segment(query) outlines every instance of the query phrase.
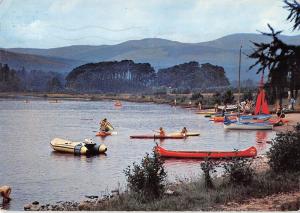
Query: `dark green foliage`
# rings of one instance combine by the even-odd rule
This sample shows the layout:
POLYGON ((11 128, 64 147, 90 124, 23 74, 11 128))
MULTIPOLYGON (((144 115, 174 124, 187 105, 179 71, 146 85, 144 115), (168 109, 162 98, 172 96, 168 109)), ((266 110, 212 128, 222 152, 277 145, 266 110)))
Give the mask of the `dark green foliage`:
POLYGON ((234 101, 234 96, 232 91, 230 90, 228 90, 223 94, 222 99, 223 103, 226 104, 232 104, 234 101))
POLYGON ((191 97, 191 100, 195 100, 199 101, 203 100, 203 95, 199 92, 195 92, 197 93, 193 93, 191 97))
POLYGON ((225 171, 225 176, 228 176, 229 180, 229 184, 236 184, 243 185, 247 186, 247 185, 251 184, 253 179, 254 173, 253 169, 251 167, 251 161, 247 159, 240 158, 236 158, 223 164, 223 167, 225 171))
POLYGON ((205 161, 200 164, 201 168, 203 172, 204 178, 204 182, 205 188, 210 189, 214 188, 214 186, 211 175, 216 172, 216 165, 215 161, 214 161, 207 159, 205 161))
POLYGON ((68 89, 73 90, 89 92, 135 92, 150 89, 150 86, 153 86, 155 78, 155 72, 149 63, 135 63, 131 60, 124 60, 120 61, 114 61, 94 63, 86 64, 78 67, 74 69, 70 72, 66 78, 67 82, 66 85, 68 89))
MULTIPOLYGON (((275 31, 268 23, 268 26, 271 32, 269 33, 262 33, 263 35, 271 37, 272 41, 269 43, 260 43, 252 42, 255 47, 254 52, 249 55, 250 58, 256 59, 256 62, 248 69, 251 69, 259 65, 257 73, 262 72, 269 70, 268 82, 272 88, 270 91, 274 93, 276 97, 276 99, 280 100, 281 105, 285 87, 292 91, 292 96, 294 97, 298 96, 296 91, 300 89, 300 46, 294 45, 289 45, 285 43, 278 37, 282 31, 275 31)), ((287 18, 288 21, 294 22, 293 30, 299 29, 300 23, 300 4, 295 0, 291 1, 285 0, 286 8, 291 12, 287 18)))
POLYGON ((0 91, 19 91, 21 88, 21 82, 18 76, 17 75, 15 70, 8 68, 10 67, 6 64, 2 65, 0 62, 0 91))
POLYGON ((253 92, 250 90, 246 91, 243 93, 242 101, 243 100, 253 100, 253 92))
POLYGON ((147 152, 145 157, 142 160, 140 165, 133 163, 132 168, 129 165, 124 171, 126 178, 127 176, 127 181, 128 187, 131 192, 136 195, 138 199, 144 202, 153 200, 160 197, 163 193, 165 188, 165 180, 167 175, 163 165, 163 161, 154 150, 151 157, 147 152))
POLYGON ((295 128, 295 130, 293 131, 288 132, 284 133, 278 133, 275 138, 272 142, 272 146, 267 154, 269 159, 269 164, 272 170, 276 172, 286 172, 284 171, 292 172, 296 172, 300 171, 300 124, 298 124, 295 128))
POLYGON ((63 90, 63 86, 58 77, 56 76, 54 77, 50 80, 48 82, 48 90, 52 92, 58 92, 63 90))
POLYGON ((229 82, 222 67, 212 65, 207 63, 205 64, 199 65, 199 63, 194 61, 186 63, 159 70, 157 74, 157 79, 158 85, 163 86, 174 88, 186 88, 191 90, 197 88, 202 88, 224 86, 228 86, 229 82))
POLYGON ((283 7, 289 10, 290 12, 289 17, 288 15, 287 20, 294 22, 293 29, 294 30, 298 29, 299 31, 300 29, 300 3, 296 0, 285 0, 284 3, 287 4, 283 7))
POLYGON ((213 97, 213 104, 219 104, 220 105, 222 101, 222 97, 220 93, 218 92, 214 94, 213 97))

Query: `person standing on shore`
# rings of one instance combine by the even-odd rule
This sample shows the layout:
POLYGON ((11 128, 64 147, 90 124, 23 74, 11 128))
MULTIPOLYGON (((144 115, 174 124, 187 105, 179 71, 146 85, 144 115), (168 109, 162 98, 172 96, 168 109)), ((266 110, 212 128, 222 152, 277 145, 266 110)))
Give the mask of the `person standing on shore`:
POLYGON ((4 185, 5 186, 0 186, 0 193, 3 198, 3 203, 7 203, 11 200, 10 196, 11 192, 11 187, 4 185))

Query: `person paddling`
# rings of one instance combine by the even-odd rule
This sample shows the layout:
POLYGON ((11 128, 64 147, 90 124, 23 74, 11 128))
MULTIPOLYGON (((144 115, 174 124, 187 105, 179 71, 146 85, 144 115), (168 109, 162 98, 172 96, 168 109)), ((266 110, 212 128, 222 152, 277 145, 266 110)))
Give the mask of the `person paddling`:
POLYGON ((166 135, 165 131, 161 126, 159 129, 159 135, 163 137, 166 135))
POLYGON ((113 129, 112 125, 108 122, 106 118, 105 118, 99 123, 100 125, 100 131, 108 132, 109 131, 113 129))
POLYGON ((186 127, 183 127, 182 131, 181 129, 181 134, 185 137, 187 133, 188 132, 186 127))

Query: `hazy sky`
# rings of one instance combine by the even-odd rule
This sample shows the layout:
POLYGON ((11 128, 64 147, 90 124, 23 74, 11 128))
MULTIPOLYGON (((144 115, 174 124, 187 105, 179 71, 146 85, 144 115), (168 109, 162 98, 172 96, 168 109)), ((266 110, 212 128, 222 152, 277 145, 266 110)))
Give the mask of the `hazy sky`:
POLYGON ((254 33, 258 30, 267 31, 267 22, 275 28, 284 30, 283 34, 290 35, 300 34, 292 31, 292 25, 285 20, 288 14, 287 10, 282 8, 283 0, 0 0, 0 47, 26 47, 45 48, 81 44, 99 45, 104 44, 115 44, 128 40, 157 37, 184 42, 198 42, 212 40, 233 33, 254 33))

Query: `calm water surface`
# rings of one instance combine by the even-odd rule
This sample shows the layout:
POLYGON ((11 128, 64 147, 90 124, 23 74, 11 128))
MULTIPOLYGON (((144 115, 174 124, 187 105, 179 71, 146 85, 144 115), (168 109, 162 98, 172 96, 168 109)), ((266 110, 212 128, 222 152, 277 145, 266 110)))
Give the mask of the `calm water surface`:
MULTIPOLYGON (((57 103, 51 103, 46 100, 31 100, 28 104, 21 100, 7 100, 1 99, 0 107, 0 185, 5 184, 12 186, 12 201, 6 208, 13 210, 22 210, 25 204, 37 200, 43 203, 54 202, 62 200, 81 200, 86 195, 99 195, 107 193, 119 186, 124 189, 126 181, 123 170, 134 162, 139 162, 146 152, 150 153, 156 142, 167 149, 182 150, 223 150, 244 149, 252 145, 256 146, 260 154, 264 153, 268 148, 266 141, 274 137, 274 133, 270 131, 261 132, 257 131, 224 131, 222 124, 210 122, 201 115, 196 115, 193 111, 169 106, 144 103, 123 103, 123 108, 115 108, 112 101, 95 102, 85 101, 64 101, 57 103), (97 142, 105 143, 108 148, 107 154, 88 158, 84 156, 78 156, 53 152, 49 144, 54 137, 64 138, 80 142, 86 138, 92 138, 97 142), (185 140, 166 140, 162 141, 129 139, 130 134, 153 134, 153 130, 158 129, 162 125, 166 131, 179 131, 184 125, 191 131, 197 131, 201 132, 201 137, 191 137, 185 140), (106 116, 119 134, 104 139, 93 136, 98 129, 98 122, 106 116)), ((169 180, 172 181, 199 176, 201 171, 198 160, 182 160, 170 159, 165 162, 169 180)))

